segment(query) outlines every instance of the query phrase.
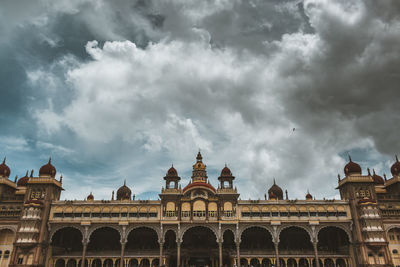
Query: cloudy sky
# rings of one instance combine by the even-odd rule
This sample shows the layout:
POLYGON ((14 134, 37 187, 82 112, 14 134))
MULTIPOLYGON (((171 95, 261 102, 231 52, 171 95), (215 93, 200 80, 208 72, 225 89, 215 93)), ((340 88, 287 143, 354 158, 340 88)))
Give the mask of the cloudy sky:
POLYGON ((308 188, 316 198, 336 198, 337 173, 342 175, 348 154, 361 165, 365 174, 367 166, 389 176, 395 153, 400 153, 399 131, 400 109, 400 1, 312 0, 299 1, 267 0, 153 0, 59 0, 25 1, 3 0, 0 5, 0 156, 6 156, 12 179, 23 176, 28 168, 37 171, 51 157, 59 175, 63 175, 64 189, 62 199, 83 199, 92 190, 96 199, 110 199, 112 190, 116 190, 126 180, 137 198, 157 198, 166 172, 173 163, 182 179, 182 187, 188 183, 197 151, 201 149, 211 183, 217 187, 217 178, 225 163, 231 168, 242 199, 262 198, 275 177, 278 185, 288 190, 290 198, 303 198, 308 188))

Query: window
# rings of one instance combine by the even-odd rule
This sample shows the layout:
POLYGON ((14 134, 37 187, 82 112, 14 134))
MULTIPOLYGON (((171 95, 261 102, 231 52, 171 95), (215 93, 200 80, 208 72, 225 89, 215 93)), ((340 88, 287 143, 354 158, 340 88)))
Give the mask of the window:
POLYGON ((359 194, 361 198, 362 197, 365 197, 366 195, 364 190, 360 190, 359 194))
POLYGON ((390 240, 394 240, 394 235, 389 235, 390 240))
POLYGON ((4 259, 8 259, 9 257, 10 251, 6 250, 8 251, 5 251, 4 255, 4 259))
POLYGON ((0 260, 2 257, 2 251, 0 249, 0 260))
POLYGON ((397 249, 393 249, 392 252, 394 254, 398 254, 398 250, 397 249))
POLYGON ((23 264, 23 255, 20 255, 18 258, 17 264, 23 264))

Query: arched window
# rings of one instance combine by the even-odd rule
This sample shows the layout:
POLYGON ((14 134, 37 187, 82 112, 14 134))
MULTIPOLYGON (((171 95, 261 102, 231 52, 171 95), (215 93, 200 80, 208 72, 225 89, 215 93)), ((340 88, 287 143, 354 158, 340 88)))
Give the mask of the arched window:
POLYGON ((18 259, 17 263, 19 264, 23 264, 24 255, 20 254, 18 257, 18 259))
POLYGON ((398 254, 398 250, 397 249, 393 249, 392 252, 394 254, 398 254))
POLYGON ((9 258, 10 252, 9 250, 6 250, 4 254, 4 259, 5 259, 9 258))

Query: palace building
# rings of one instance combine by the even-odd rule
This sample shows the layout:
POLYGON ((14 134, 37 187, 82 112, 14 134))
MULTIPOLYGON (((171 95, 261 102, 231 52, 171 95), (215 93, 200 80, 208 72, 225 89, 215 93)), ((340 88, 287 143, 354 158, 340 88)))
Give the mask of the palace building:
POLYGON ((25 267, 29 266, 52 267, 143 267, 164 265, 170 267, 208 266, 213 267, 232 266, 272 267, 323 267, 400 266, 400 163, 397 157, 391 169, 392 178, 382 177, 370 170, 363 174, 361 167, 350 159, 344 168, 344 177, 337 177, 341 199, 315 199, 308 191, 303 199, 290 199, 275 181, 262 200, 240 200, 238 191, 234 185, 235 177, 226 165, 218 178, 207 176, 206 166, 199 151, 194 164, 190 184, 182 185, 177 170, 172 166, 163 178, 165 183, 159 195, 159 200, 137 200, 129 187, 124 183, 109 200, 99 200, 91 193, 83 200, 73 200, 61 201, 62 177, 56 177, 56 169, 50 161, 40 168, 37 176, 33 171, 14 181, 9 179, 11 171, 4 160, 0 166, 0 267, 25 267), (211 184, 218 179, 218 187, 211 184))

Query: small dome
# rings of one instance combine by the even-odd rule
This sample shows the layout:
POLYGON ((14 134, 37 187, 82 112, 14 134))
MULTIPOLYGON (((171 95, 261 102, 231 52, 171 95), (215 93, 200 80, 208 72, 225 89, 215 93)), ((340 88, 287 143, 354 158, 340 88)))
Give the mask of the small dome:
POLYGON ((92 192, 87 196, 87 200, 94 200, 94 196, 93 196, 92 192))
POLYGON ((19 187, 22 186, 26 186, 29 180, 28 173, 28 171, 27 171, 25 176, 20 178, 17 183, 18 188, 19 187))
POLYGON ((375 184, 384 184, 385 181, 384 180, 382 177, 376 174, 374 169, 373 168, 373 173, 372 177, 374 181, 375 184))
POLYGON ((391 167, 391 172, 393 176, 399 176, 400 174, 400 163, 398 159, 397 154, 395 157, 396 161, 391 167))
POLYGON ((131 190, 126 185, 126 181, 124 181, 124 185, 120 187, 117 191, 117 200, 130 200, 131 198, 131 190))
POLYGON ((1 176, 4 177, 9 177, 10 175, 10 168, 5 164, 6 158, 4 158, 2 164, 0 164, 0 178, 1 176))
POLYGON ((220 177, 221 175, 221 177, 232 176, 231 170, 225 165, 226 166, 222 169, 220 177))
POLYGON ((313 198, 313 196, 308 192, 310 191, 307 191, 306 198, 306 200, 312 200, 313 198))
POLYGON ((55 177, 56 173, 56 169, 51 163, 51 158, 49 158, 49 162, 41 167, 39 171, 39 177, 42 176, 48 176, 55 177))
POLYGON ((361 175, 362 171, 360 165, 352 161, 351 157, 349 155, 349 162, 345 165, 344 170, 345 175, 357 174, 361 175))
POLYGON ((268 195, 269 195, 271 199, 271 193, 273 193, 273 194, 277 199, 282 200, 283 198, 283 192, 281 188, 277 185, 276 184, 274 179, 274 183, 268 191, 268 195))
POLYGON ((178 176, 177 170, 173 167, 173 164, 169 170, 168 169, 167 176, 178 176))

